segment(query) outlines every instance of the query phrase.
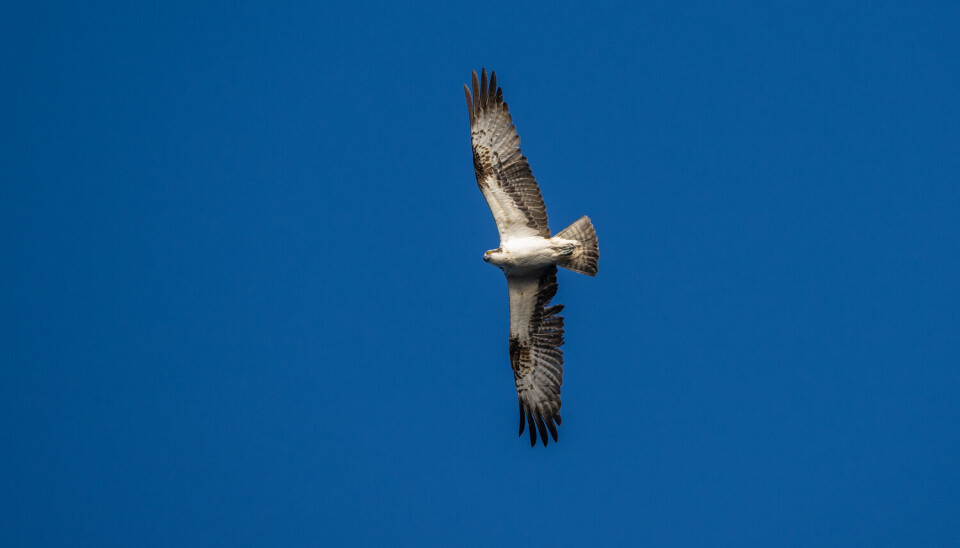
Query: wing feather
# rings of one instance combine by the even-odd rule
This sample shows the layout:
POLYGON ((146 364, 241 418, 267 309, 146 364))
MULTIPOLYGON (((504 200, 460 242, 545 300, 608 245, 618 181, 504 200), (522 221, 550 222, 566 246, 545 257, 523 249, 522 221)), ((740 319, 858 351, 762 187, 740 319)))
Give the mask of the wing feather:
POLYGON ((475 70, 472 74, 472 89, 464 86, 471 127, 471 136, 475 173, 478 184, 493 214, 502 241, 520 237, 533 236, 550 237, 545 206, 538 186, 527 161, 519 146, 520 141, 507 105, 503 100, 502 89, 496 85, 496 74, 492 72, 488 83, 486 70, 483 69, 479 80, 475 70))
POLYGON ((510 356, 515 378, 520 409, 520 436, 526 426, 530 433, 531 445, 535 445, 538 431, 540 440, 546 446, 548 442, 548 432, 555 442, 558 438, 556 425, 561 423, 559 412, 561 406, 560 395, 562 382, 563 362, 562 346, 564 332, 563 317, 559 315, 564 305, 549 305, 557 290, 556 267, 551 267, 537 276, 508 276, 511 320, 510 333, 510 356))

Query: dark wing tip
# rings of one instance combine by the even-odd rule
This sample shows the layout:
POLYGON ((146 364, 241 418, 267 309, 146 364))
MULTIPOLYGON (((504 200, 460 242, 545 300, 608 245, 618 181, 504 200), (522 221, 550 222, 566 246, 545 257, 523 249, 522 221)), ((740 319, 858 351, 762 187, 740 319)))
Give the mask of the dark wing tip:
POLYGON ((525 429, 525 415, 522 403, 522 401, 519 405, 520 422, 519 425, 519 436, 522 436, 525 429))
POLYGON ((469 88, 465 83, 464 88, 467 106, 468 108, 468 113, 471 125, 473 124, 475 118, 475 114, 473 108, 472 99, 469 88))
POLYGON ((537 434, 536 429, 534 425, 534 419, 532 414, 530 410, 527 410, 527 418, 531 447, 535 447, 537 440, 537 434))
POLYGON ((556 425, 554 423, 552 416, 547 416, 545 419, 546 426, 550 433, 555 443, 558 442, 558 433, 556 425))
POLYGON ((488 105, 488 82, 487 73, 485 67, 481 70, 481 81, 480 83, 481 87, 480 91, 481 99, 481 108, 486 108, 488 105))
POLYGON ((478 78, 476 71, 472 71, 472 82, 473 100, 472 102, 473 112, 476 113, 479 111, 480 103, 480 90, 478 78))
POLYGON ((548 443, 548 440, 546 428, 542 414, 538 413, 535 416, 538 431, 544 447, 546 447, 548 443))
POLYGON ((529 438, 530 436, 531 447, 536 446, 537 441, 541 441, 546 448, 551 437, 555 443, 558 442, 558 427, 561 423, 560 415, 557 413, 552 414, 533 411, 525 408, 521 401, 519 408, 520 416, 519 431, 518 435, 522 437, 524 430, 528 430, 529 438))
POLYGON ((503 101, 503 93, 501 88, 497 86, 497 80, 495 71, 491 71, 488 79, 486 68, 483 67, 479 76, 476 71, 472 71, 472 87, 465 85, 465 91, 471 118, 471 122, 477 118, 481 111, 490 108, 494 108, 500 105, 506 110, 506 105, 503 101))

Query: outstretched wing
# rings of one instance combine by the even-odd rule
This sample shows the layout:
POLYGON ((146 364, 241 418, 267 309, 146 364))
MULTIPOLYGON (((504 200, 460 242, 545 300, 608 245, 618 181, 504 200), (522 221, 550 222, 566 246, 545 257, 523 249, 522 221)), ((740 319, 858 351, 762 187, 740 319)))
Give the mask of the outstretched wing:
POLYGON ((474 167, 478 184, 496 221, 501 241, 520 237, 535 236, 550 237, 545 207, 540 191, 526 159, 519 149, 519 138, 501 90, 496 84, 496 74, 492 73, 488 84, 486 70, 483 68, 479 83, 475 70, 472 75, 472 97, 469 87, 464 86, 470 120, 474 167))
POLYGON ((507 276, 510 302, 510 337, 509 342, 511 365, 514 372, 520 409, 520 436, 527 424, 532 447, 537 443, 537 430, 545 447, 548 441, 547 432, 557 441, 557 426, 562 422, 559 413, 561 405, 560 397, 563 357, 559 347, 563 344, 563 318, 559 314, 564 305, 549 305, 557 290, 556 267, 552 266, 537 276, 519 277, 507 276))

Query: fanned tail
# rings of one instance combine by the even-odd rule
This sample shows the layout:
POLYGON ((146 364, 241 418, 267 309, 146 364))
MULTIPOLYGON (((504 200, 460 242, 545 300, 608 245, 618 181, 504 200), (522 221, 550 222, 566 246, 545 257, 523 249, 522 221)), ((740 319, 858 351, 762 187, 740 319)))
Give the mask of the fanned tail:
POLYGON ((573 252, 569 257, 565 257, 558 265, 564 268, 591 276, 595 276, 598 272, 598 261, 599 257, 598 240, 593 226, 588 216, 583 216, 559 233, 554 237, 577 241, 577 244, 573 252))

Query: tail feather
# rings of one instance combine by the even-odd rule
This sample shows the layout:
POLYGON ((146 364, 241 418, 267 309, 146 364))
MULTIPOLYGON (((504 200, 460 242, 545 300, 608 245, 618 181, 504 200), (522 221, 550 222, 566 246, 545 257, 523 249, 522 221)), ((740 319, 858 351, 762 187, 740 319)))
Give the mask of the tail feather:
POLYGON ((599 257, 598 240, 593 226, 588 216, 584 216, 560 232, 555 237, 576 241, 577 245, 570 256, 563 259, 558 265, 571 270, 595 277, 598 271, 598 261, 599 257))

